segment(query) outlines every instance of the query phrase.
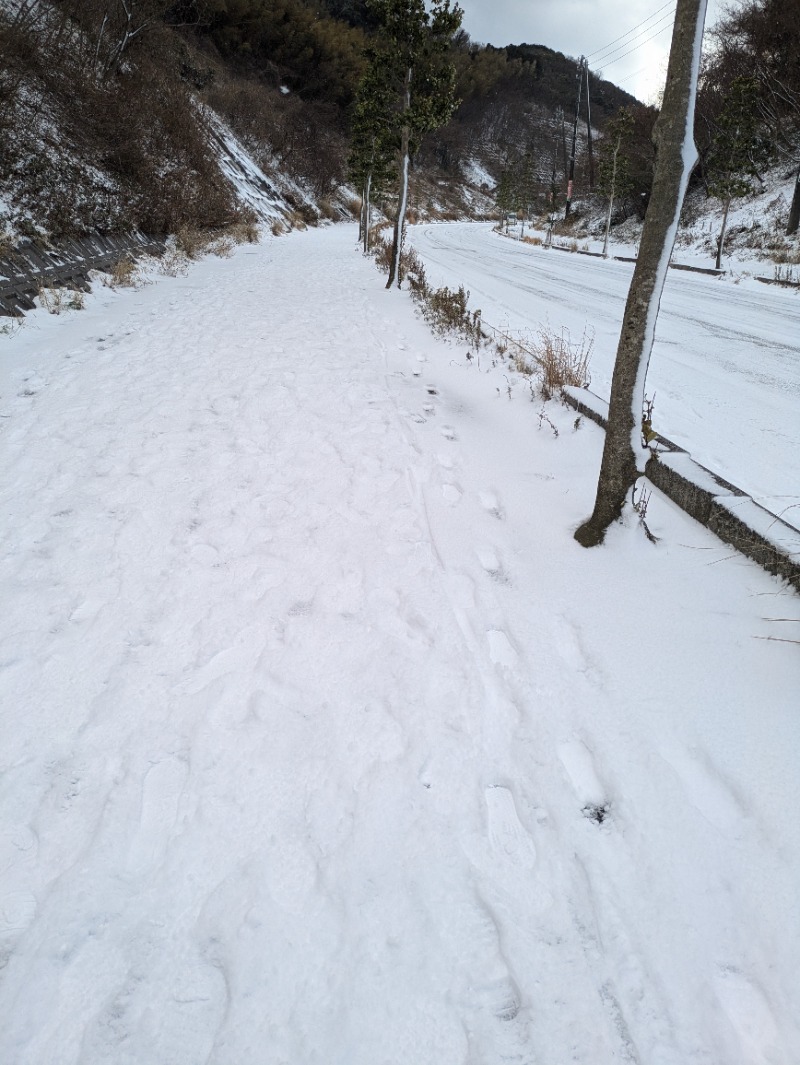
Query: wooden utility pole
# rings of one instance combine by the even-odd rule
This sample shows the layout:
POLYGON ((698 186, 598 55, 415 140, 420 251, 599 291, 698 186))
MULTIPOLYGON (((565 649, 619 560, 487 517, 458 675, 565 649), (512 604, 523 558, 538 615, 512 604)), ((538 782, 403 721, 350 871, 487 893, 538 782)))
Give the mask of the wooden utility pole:
POLYGON ((588 150, 589 172, 589 189, 593 191, 595 180, 591 118, 590 90, 588 61, 584 59, 584 67, 586 91, 587 127, 588 150))
POLYGON ((583 82, 583 70, 585 59, 582 55, 578 61, 577 82, 577 92, 575 116, 573 126, 573 131, 571 151, 569 162, 569 167, 566 204, 565 209, 565 220, 569 218, 573 193, 575 162, 577 142, 577 133, 583 82))

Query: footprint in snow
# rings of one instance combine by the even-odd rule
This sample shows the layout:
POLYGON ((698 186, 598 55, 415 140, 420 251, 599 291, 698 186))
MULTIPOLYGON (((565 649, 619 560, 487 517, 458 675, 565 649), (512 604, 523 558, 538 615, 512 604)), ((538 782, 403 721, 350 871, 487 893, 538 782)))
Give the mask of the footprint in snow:
POLYGON ((601 825, 608 817, 610 808, 606 792, 598 776, 592 754, 580 739, 560 744, 558 751, 559 758, 581 806, 584 816, 601 825))
POLYGON ((0 873, 3 877, 5 882, 6 875, 16 866, 33 860, 36 856, 38 851, 38 839, 35 833, 26 826, 23 825, 0 827, 0 873))
POLYGON ((494 550, 489 546, 476 548, 476 553, 482 567, 491 578, 493 580, 498 583, 505 584, 509 583, 509 579, 503 568, 502 564, 494 550))
POLYGON ((480 504, 486 512, 496 519, 501 521, 504 517, 504 511, 497 496, 491 491, 486 490, 479 493, 480 504))
POLYGON ((727 967, 720 970, 715 980, 716 994, 741 1045, 743 1060, 759 1065, 786 1060, 779 1045, 779 1030, 764 993, 737 969, 727 967))
POLYGON ((679 778, 688 801, 720 832, 736 836, 747 816, 746 812, 710 761, 703 753, 698 752, 693 755, 682 749, 676 748, 668 751, 661 750, 661 755, 673 769, 679 778))
POLYGON ((151 872, 158 865, 177 821, 179 804, 185 786, 188 770, 186 763, 177 757, 168 757, 148 768, 143 782, 139 821, 129 848, 128 867, 132 873, 141 874, 151 872))
POLYGON ((443 425, 440 430, 442 435, 445 439, 453 441, 457 439, 457 435, 454 427, 450 425, 443 425))
POLYGON ((487 638, 489 645, 489 654, 492 662, 496 665, 500 665, 508 667, 513 667, 517 661, 517 654, 510 642, 506 634, 500 630, 492 629, 487 631, 487 638))
POLYGON ((444 484, 442 487, 442 496, 445 503, 452 506, 456 505, 460 501, 462 494, 461 488, 454 484, 444 484))
POLYGON ((26 930, 33 920, 37 911, 37 904, 35 896, 28 892, 12 892, 0 897, 0 939, 20 933, 26 930))
POLYGON ((512 792, 508 788, 500 786, 490 786, 485 792, 488 816, 489 837, 493 850, 500 860, 522 868, 531 869, 535 866, 537 856, 534 842, 520 822, 512 792))
POLYGON ((490 909, 477 897, 473 906, 459 914, 462 936, 464 968, 469 972, 469 984, 463 994, 464 1022, 471 1047, 468 1061, 502 1062, 508 1065, 529 1065, 534 1061, 530 1038, 528 1011, 523 1005, 522 996, 504 954, 497 924, 490 909))

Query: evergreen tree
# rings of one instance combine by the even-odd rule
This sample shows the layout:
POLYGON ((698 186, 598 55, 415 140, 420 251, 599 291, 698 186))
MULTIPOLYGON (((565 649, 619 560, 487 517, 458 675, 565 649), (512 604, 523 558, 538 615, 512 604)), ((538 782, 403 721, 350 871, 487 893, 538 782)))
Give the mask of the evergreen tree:
POLYGON ((759 86, 756 79, 741 77, 734 80, 717 122, 718 129, 713 141, 706 165, 709 192, 723 203, 723 219, 717 244, 716 269, 720 268, 729 210, 733 200, 744 196, 752 191, 751 181, 768 162, 770 155, 769 144, 761 134, 758 107, 759 86))
POLYGON ((445 59, 453 36, 460 27, 463 11, 456 5, 451 8, 449 0, 432 0, 430 13, 426 8, 424 0, 369 0, 369 8, 379 21, 379 43, 370 63, 377 79, 381 79, 394 102, 386 118, 387 126, 398 144, 397 153, 399 200, 394 229, 390 269, 387 288, 401 281, 399 267, 408 198, 409 165, 423 135, 447 122, 455 108, 455 68, 445 59))
POLYGON ((373 61, 369 66, 360 84, 353 112, 351 128, 351 144, 348 166, 350 178, 356 188, 361 190, 362 204, 360 223, 360 236, 365 254, 369 249, 369 236, 371 196, 385 188, 392 175, 392 164, 396 149, 391 129, 385 120, 390 108, 390 94, 379 65, 373 61))
POLYGON ((511 169, 505 169, 501 174, 495 192, 495 202, 501 217, 501 224, 505 221, 506 229, 508 228, 508 214, 516 209, 516 197, 514 177, 511 169))
POLYGON ((598 190, 609 197, 603 251, 603 257, 607 259, 610 228, 615 197, 623 197, 633 188, 628 157, 626 151, 633 133, 633 117, 628 109, 622 109, 617 116, 607 123, 601 150, 598 183, 598 190))

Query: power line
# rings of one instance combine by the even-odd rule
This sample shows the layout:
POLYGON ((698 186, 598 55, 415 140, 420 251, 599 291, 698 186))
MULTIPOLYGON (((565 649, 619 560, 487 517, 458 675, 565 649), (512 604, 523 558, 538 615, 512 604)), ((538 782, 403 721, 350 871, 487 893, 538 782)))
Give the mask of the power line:
POLYGON ((637 31, 644 26, 668 7, 674 6, 674 0, 669 0, 665 4, 639 23, 616 39, 588 54, 586 58, 590 59, 600 53, 608 51, 611 47, 637 31))
POLYGON ((673 27, 669 24, 668 24, 651 36, 633 47, 633 48, 619 56, 609 62, 604 63, 604 66, 614 65, 631 54, 640 50, 645 45, 673 27))
POLYGON ((650 68, 646 66, 641 68, 633 73, 620 80, 615 82, 616 86, 621 86, 644 72, 650 68))
MULTIPOLYGON (((623 44, 609 50, 597 57, 594 61, 594 66, 601 66, 605 64, 615 62, 614 55, 631 45, 635 45, 634 50, 647 42, 672 25, 674 14, 674 10, 662 16, 659 20, 640 32, 636 36, 631 38, 623 44), (653 33, 644 41, 637 42, 644 34, 653 33), (655 29, 663 23, 660 30, 655 29)), ((630 54, 629 50, 624 54, 630 54)))

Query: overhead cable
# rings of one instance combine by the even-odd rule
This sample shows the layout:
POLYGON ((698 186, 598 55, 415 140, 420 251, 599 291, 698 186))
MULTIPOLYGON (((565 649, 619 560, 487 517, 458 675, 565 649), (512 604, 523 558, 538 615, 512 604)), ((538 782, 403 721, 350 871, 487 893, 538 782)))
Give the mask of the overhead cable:
POLYGON ((675 11, 670 11, 655 23, 643 30, 636 36, 595 58, 592 65, 599 66, 610 63, 616 62, 615 54, 623 51, 627 54, 651 40, 660 33, 672 26, 675 11), (642 42, 638 39, 650 33, 642 42), (656 30, 658 26, 662 27, 656 30))
POLYGON ((607 52, 610 47, 615 45, 626 37, 630 37, 632 33, 635 33, 662 12, 667 10, 667 7, 672 7, 673 11, 675 5, 674 0, 669 0, 664 5, 647 17, 636 23, 634 28, 609 41, 607 45, 595 49, 586 56, 587 60, 591 59, 593 55, 597 55, 601 52, 607 52))

